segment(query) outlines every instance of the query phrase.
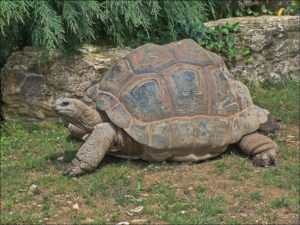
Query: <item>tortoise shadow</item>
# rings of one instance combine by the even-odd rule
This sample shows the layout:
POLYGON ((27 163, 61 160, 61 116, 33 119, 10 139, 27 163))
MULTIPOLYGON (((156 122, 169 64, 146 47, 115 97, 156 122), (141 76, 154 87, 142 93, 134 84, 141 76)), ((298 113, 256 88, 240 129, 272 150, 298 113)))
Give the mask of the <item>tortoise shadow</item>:
POLYGON ((240 150, 237 146, 233 144, 234 145, 229 145, 225 152, 213 158, 208 159, 199 161, 184 161, 180 162, 176 161, 147 161, 139 159, 124 159, 115 157, 110 155, 106 155, 101 163, 98 167, 97 170, 102 168, 103 167, 112 163, 116 165, 123 165, 128 162, 130 162, 133 166, 134 167, 138 169, 153 168, 162 166, 166 166, 166 168, 170 166, 179 165, 191 165, 200 164, 222 160, 225 156, 226 157, 233 155, 236 155, 242 158, 246 158, 250 157, 240 150))
MULTIPOLYGON (((107 154, 97 168, 96 171, 109 164, 113 164, 117 166, 121 166, 129 162, 132 166, 137 169, 141 169, 161 167, 165 167, 165 169, 177 165, 189 165, 202 164, 204 163, 218 161, 225 157, 232 155, 237 155, 243 158, 247 158, 248 156, 240 150, 237 146, 233 144, 228 147, 226 151, 216 157, 204 160, 198 161, 184 161, 180 162, 172 161, 147 161, 139 159, 126 159, 120 158, 113 156, 107 154)), ((62 153, 60 152, 56 153, 52 153, 46 157, 54 164, 64 166, 72 160, 75 156, 79 149, 73 150, 66 150, 62 153), (63 157, 62 161, 58 159, 59 157, 63 157)), ((68 142, 81 142, 83 145, 83 141, 79 140, 71 135, 69 135, 66 140, 68 142)))

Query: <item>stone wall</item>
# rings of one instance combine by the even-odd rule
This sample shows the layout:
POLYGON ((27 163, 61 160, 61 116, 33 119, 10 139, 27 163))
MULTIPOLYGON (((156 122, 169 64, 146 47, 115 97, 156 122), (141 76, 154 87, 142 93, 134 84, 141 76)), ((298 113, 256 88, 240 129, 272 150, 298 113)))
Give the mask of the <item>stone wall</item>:
POLYGON ((244 82, 253 82, 257 84, 259 82, 273 82, 292 79, 299 80, 299 25, 300 23, 299 16, 261 16, 259 17, 237 17, 208 22, 205 25, 212 28, 219 24, 225 25, 227 21, 231 24, 239 22, 241 30, 237 35, 241 39, 235 44, 234 48, 238 49, 239 59, 235 62, 226 61, 230 71, 234 77, 244 82), (242 48, 249 48, 250 52, 248 55, 243 55, 242 48))
POLYGON ((26 47, 21 51, 13 53, 8 59, 7 63, 1 70, 1 84, 2 100, 1 115, 6 120, 20 119, 24 121, 45 122, 53 122, 59 119, 51 107, 56 99, 62 96, 81 99, 88 104, 93 104, 85 93, 85 91, 94 84, 100 81, 103 76, 105 71, 112 65, 112 63, 130 53, 130 48, 120 49, 122 48, 113 48, 101 49, 91 46, 86 46, 82 49, 83 55, 72 58, 61 57, 58 53, 55 53, 52 60, 46 66, 46 67, 38 72, 37 63, 37 53, 30 47, 26 47))
MULTIPOLYGON (((9 120, 20 119, 24 121, 46 122, 59 120, 57 116, 53 111, 51 107, 56 99, 63 96, 70 97, 74 97, 82 100, 89 104, 92 104, 91 99, 85 94, 87 89, 101 80, 106 70, 117 60, 125 56, 130 52, 131 48, 102 48, 91 46, 86 46, 82 49, 83 55, 72 58, 61 57, 58 53, 55 53, 53 58, 44 69, 38 72, 37 67, 37 55, 33 48, 27 47, 20 51, 12 54, 5 65, 1 70, 1 83, 2 101, 1 114, 4 119, 9 120)), ((236 48, 240 50, 240 56, 243 48, 249 48, 251 61, 247 60, 245 56, 241 56, 235 63, 229 62, 227 64, 233 76, 238 79, 244 81, 262 82, 295 79, 299 80, 299 17, 289 16, 264 16, 260 17, 242 17, 226 19, 206 23, 207 26, 214 27, 218 24, 232 23, 239 22, 241 27, 241 31, 238 35, 241 40, 236 44, 236 48)))

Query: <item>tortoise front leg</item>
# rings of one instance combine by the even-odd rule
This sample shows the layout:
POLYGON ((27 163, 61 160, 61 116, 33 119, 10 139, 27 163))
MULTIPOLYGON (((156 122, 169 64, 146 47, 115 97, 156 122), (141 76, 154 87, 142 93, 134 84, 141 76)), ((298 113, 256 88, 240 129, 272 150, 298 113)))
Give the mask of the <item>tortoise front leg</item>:
POLYGON ((116 129, 109 123, 103 123, 96 125, 91 134, 86 141, 79 150, 74 158, 65 168, 63 172, 63 175, 73 176, 85 174, 94 171, 100 163, 108 150, 110 148, 117 136, 116 129))
POLYGON ((85 140, 86 135, 90 133, 85 129, 81 128, 80 128, 71 123, 70 124, 69 122, 68 129, 71 134, 72 135, 77 138, 81 140, 85 140))
POLYGON ((279 152, 279 149, 276 143, 268 137, 261 135, 257 133, 253 133, 245 136, 241 139, 238 145, 245 153, 251 156, 254 156, 252 160, 254 165, 257 166, 267 167, 272 164, 276 165, 277 161, 277 156, 279 152))

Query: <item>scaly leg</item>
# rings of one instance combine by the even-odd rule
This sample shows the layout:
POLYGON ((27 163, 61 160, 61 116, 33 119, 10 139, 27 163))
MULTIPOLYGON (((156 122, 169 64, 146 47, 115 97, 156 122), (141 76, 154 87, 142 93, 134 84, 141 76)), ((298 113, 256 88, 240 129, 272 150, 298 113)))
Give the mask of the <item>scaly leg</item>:
POLYGON ((77 138, 81 140, 84 140, 85 135, 89 134, 90 133, 86 130, 82 128, 80 128, 71 123, 69 123, 68 128, 68 129, 71 134, 72 135, 77 138))
POLYGON ((92 132, 86 141, 79 150, 74 158, 65 168, 63 172, 63 175, 73 176, 85 174, 94 171, 100 163, 107 152, 115 140, 117 136, 117 132, 115 128, 109 123, 102 123, 97 125, 96 125, 92 132))
POLYGON ((253 156, 253 163, 256 167, 257 166, 267 167, 272 164, 276 165, 277 161, 277 156, 279 152, 279 149, 276 143, 268 137, 261 135, 257 133, 253 133, 245 136, 241 139, 238 145, 245 153, 251 156, 253 156))

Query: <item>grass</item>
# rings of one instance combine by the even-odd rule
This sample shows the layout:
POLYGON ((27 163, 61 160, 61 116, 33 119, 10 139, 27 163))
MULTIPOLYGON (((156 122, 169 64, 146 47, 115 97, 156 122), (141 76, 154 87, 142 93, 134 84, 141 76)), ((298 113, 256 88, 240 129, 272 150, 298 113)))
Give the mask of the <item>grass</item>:
POLYGON ((4 122, 1 127, 1 224, 21 223, 38 224, 59 224, 64 223, 73 224, 82 224, 89 223, 99 224, 116 223, 122 221, 131 221, 135 219, 145 219, 150 223, 187 224, 260 224, 264 223, 283 224, 297 224, 299 217, 299 153, 298 149, 299 133, 298 82, 287 82, 261 88, 257 87, 250 88, 255 103, 282 118, 287 127, 280 138, 274 138, 281 150, 278 161, 278 165, 267 169, 254 167, 248 157, 243 154, 234 146, 230 146, 228 150, 217 158, 197 163, 149 162, 120 159, 107 156, 95 172, 87 175, 75 178, 69 178, 61 175, 64 167, 75 155, 82 142, 70 136, 64 124, 48 125, 25 124, 18 122, 4 122), (129 211, 139 206, 143 206, 143 210, 138 214, 128 215, 129 211), (73 208, 74 204, 78 204, 79 210, 73 208), (294 135, 294 139, 286 138, 294 135), (62 155, 64 159, 60 161, 62 155))

